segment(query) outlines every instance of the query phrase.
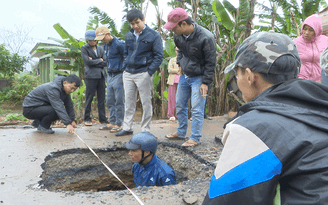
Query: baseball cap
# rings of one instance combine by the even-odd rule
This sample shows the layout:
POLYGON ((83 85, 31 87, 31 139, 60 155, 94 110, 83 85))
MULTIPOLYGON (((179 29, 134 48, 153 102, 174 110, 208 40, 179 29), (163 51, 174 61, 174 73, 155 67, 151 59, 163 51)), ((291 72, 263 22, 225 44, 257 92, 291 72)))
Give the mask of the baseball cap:
POLYGON ((103 40, 103 39, 107 33, 110 33, 110 31, 107 27, 103 26, 101 26, 97 28, 96 31, 96 36, 95 40, 103 40))
POLYGON ((253 71, 256 71, 260 73, 282 74, 285 75, 295 73, 295 68, 291 68, 290 70, 279 71, 279 69, 271 69, 272 64, 274 63, 276 59, 284 55, 290 55, 294 57, 298 65, 298 70, 301 64, 297 48, 295 44, 291 38, 284 34, 272 32, 266 32, 262 31, 254 34, 248 37, 239 47, 236 54, 234 62, 225 68, 224 73, 228 73, 232 70, 237 67, 248 68, 253 71))
POLYGON ((188 18, 188 15, 186 11, 182 8, 177 8, 173 10, 168 14, 168 21, 163 27, 168 30, 172 30, 180 21, 185 20, 188 18))

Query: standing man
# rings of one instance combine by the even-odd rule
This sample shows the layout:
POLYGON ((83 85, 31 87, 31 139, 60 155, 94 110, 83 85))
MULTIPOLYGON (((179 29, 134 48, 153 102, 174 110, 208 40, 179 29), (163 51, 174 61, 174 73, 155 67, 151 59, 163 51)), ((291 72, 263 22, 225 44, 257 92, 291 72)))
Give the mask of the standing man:
POLYGON ((136 187, 141 186, 158 186, 173 185, 177 184, 176 179, 175 171, 156 155, 157 145, 157 138, 153 134, 146 132, 136 133, 126 144, 126 147, 129 151, 129 155, 133 163, 134 162, 132 171, 133 173, 135 185, 136 187))
POLYGON ((85 125, 92 126, 90 115, 91 111, 91 104, 96 91, 97 93, 98 107, 99 121, 102 123, 107 121, 105 111, 105 107, 104 103, 105 99, 105 83, 106 73, 104 68, 106 67, 105 54, 103 48, 97 45, 96 34, 94 30, 88 30, 85 34, 85 39, 87 40, 87 44, 81 47, 81 54, 84 62, 85 68, 84 74, 85 76, 86 91, 85 112, 84 117, 85 125))
POLYGON ((120 132, 124 116, 124 98, 123 75, 123 62, 124 46, 124 42, 119 40, 112 36, 108 28, 104 26, 101 26, 96 29, 96 36, 95 40, 101 40, 104 44, 104 50, 106 55, 107 67, 107 104, 108 110, 110 111, 109 124, 99 129, 108 130, 112 133, 120 132))
POLYGON ((148 27, 145 23, 145 18, 141 11, 132 8, 127 14, 127 20, 129 21, 132 28, 126 35, 124 57, 125 70, 123 74, 123 78, 125 97, 125 112, 123 126, 123 130, 116 134, 116 136, 121 136, 133 134, 132 123, 133 125, 133 117, 135 113, 136 107, 137 93, 139 92, 143 110, 143 114, 141 124, 142 132, 150 132, 150 123, 152 116, 152 83, 153 81, 152 76, 161 64, 164 56, 162 41, 159 33, 148 27))
POLYGON ((226 123, 222 141, 224 147, 211 180, 208 192, 202 205, 230 205, 235 204, 268 205, 287 205, 292 204, 315 205, 328 204, 328 142, 327 137, 328 129, 327 125, 328 117, 328 87, 310 80, 297 79, 301 63, 296 45, 287 35, 270 32, 258 32, 245 39, 238 49, 234 62, 225 69, 225 73, 236 74, 237 84, 242 93, 245 104, 239 108, 237 116, 226 123))
POLYGON ((191 98, 192 133, 189 140, 180 145, 186 147, 195 146, 199 144, 202 133, 204 118, 204 111, 208 89, 208 87, 211 83, 213 78, 216 61, 216 45, 214 37, 211 32, 192 21, 185 10, 181 8, 176 8, 169 13, 168 17, 168 21, 164 26, 165 29, 174 31, 174 41, 179 50, 178 53, 177 62, 182 70, 177 90, 176 103, 177 116, 179 123, 179 127, 177 128, 177 132, 166 135, 167 138, 172 139, 184 139, 187 133, 188 119, 188 100, 191 98))
POLYGON ((55 77, 52 82, 45 83, 37 87, 28 94, 25 98, 23 102, 23 114, 26 118, 30 119, 34 119, 31 125, 38 129, 38 131, 48 134, 53 134, 54 132, 50 127, 53 121, 60 119, 67 127, 68 132, 72 135, 75 131, 74 127, 75 125, 75 116, 73 104, 70 95, 73 92, 80 86, 81 82, 79 78, 75 75, 71 75, 67 76, 61 76, 55 77))

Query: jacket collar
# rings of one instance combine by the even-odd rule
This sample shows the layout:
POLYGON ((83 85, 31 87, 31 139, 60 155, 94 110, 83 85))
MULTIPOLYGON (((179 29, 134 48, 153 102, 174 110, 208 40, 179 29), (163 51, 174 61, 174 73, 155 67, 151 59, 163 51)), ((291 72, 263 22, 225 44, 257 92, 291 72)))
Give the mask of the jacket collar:
POLYGON ((111 46, 116 40, 117 42, 117 38, 115 37, 113 37, 112 41, 111 41, 106 45, 111 46))
MULTIPOLYGON (((148 30, 149 28, 146 23, 145 26, 143 30, 141 31, 139 35, 140 35, 148 30)), ((135 33, 134 29, 130 29, 130 31, 134 36, 134 31, 135 33)))
POLYGON ((158 155, 154 154, 151 161, 144 165, 142 166, 146 169, 154 165, 157 161, 157 156, 158 155))

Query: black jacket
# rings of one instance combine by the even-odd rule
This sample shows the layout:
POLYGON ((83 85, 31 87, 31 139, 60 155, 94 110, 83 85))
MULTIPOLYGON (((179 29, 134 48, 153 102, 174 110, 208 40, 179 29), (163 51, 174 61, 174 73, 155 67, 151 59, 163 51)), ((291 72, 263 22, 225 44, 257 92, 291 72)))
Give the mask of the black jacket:
POLYGON ((179 49, 179 51, 177 59, 177 63, 182 67, 183 73, 190 77, 203 75, 202 83, 208 85, 212 82, 216 64, 216 45, 214 37, 212 33, 206 29, 202 27, 197 24, 194 24, 194 29, 187 39, 182 35, 178 36, 174 34, 174 40, 175 44, 179 49))
POLYGON ((25 98, 23 102, 23 107, 34 107, 47 106, 51 105, 54 109, 61 120, 65 125, 71 124, 74 121, 75 117, 73 105, 70 95, 65 92, 63 88, 63 82, 64 76, 60 76, 55 78, 52 82, 45 83, 37 87, 28 94, 25 98))
POLYGON ((97 56, 96 54, 92 47, 87 43, 87 44, 81 47, 81 55, 83 59, 85 67, 84 74, 86 79, 99 79, 104 78, 106 77, 106 73, 105 69, 107 66, 105 53, 103 47, 99 46, 98 45, 96 49, 97 51, 97 56), (90 56, 92 59, 91 61, 89 58, 90 56), (100 60, 101 57, 104 61, 100 60))

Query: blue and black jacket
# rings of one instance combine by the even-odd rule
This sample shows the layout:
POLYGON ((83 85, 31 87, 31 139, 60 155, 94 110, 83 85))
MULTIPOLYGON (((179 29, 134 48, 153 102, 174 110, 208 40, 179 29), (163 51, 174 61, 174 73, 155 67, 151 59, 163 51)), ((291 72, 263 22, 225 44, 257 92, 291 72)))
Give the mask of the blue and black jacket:
POLYGON ((223 141, 224 147, 215 171, 212 177, 207 195, 203 201, 203 205, 233 205, 237 204, 250 205, 278 205, 282 204, 287 205, 293 204, 312 205, 327 204, 328 200, 328 95, 328 87, 309 80, 296 79, 272 86, 263 92, 254 99, 240 107, 237 116, 232 122, 228 123, 224 131, 223 141))
POLYGON ((115 37, 114 37, 112 41, 107 44, 104 45, 104 49, 106 57, 107 63, 107 72, 110 73, 119 73, 123 72, 124 68, 123 63, 124 50, 125 44, 123 41, 119 40, 115 37))
POLYGON ((164 54, 162 42, 160 34, 152 29, 145 25, 145 27, 137 39, 134 34, 134 30, 132 28, 126 35, 125 42, 124 61, 125 71, 133 74, 136 73, 147 72, 152 76, 161 64, 164 57, 164 54))
POLYGON ((155 154, 150 162, 145 165, 141 165, 138 163, 134 163, 132 171, 133 173, 135 185, 136 187, 141 186, 158 186, 173 185, 177 184, 176 179, 176 177, 174 171, 163 161, 155 154))

